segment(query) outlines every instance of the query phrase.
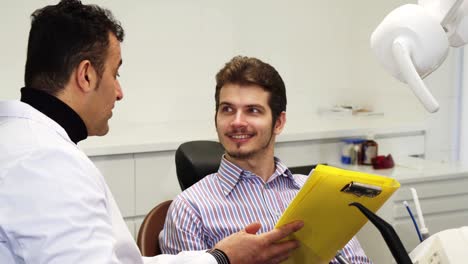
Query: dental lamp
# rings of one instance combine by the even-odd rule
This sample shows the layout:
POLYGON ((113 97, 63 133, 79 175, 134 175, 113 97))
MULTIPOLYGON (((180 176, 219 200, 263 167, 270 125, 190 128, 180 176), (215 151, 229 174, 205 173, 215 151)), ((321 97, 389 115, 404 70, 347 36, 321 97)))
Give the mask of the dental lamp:
POLYGON ((432 113, 439 109, 439 104, 427 88, 422 79, 426 77, 440 66, 448 55, 449 46, 458 47, 468 44, 468 0, 419 0, 417 4, 408 4, 398 7, 387 15, 371 35, 371 47, 377 58, 386 70, 390 72, 392 76, 409 85, 415 95, 428 111, 432 113))

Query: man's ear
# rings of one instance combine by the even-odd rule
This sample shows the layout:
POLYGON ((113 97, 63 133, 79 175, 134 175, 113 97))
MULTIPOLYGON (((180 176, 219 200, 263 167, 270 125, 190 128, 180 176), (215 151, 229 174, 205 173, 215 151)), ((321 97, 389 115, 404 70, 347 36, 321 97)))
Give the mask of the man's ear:
POLYGON ((285 125, 286 121, 286 112, 284 111, 282 111, 279 115, 277 119, 276 120, 273 130, 273 132, 275 135, 279 135, 282 131, 285 125))
POLYGON ((97 76, 96 72, 94 68, 89 60, 84 60, 80 62, 80 63, 77 67, 75 73, 75 78, 78 86, 82 91, 86 93, 91 91, 95 89, 96 83, 96 76, 97 76))

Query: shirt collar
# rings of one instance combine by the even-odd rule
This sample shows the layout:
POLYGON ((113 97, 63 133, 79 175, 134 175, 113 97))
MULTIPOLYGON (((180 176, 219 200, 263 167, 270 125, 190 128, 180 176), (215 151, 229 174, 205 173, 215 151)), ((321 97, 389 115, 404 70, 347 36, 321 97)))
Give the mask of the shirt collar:
MULTIPOLYGON (((223 154, 217 174, 221 184, 223 190, 226 196, 230 193, 243 178, 254 177, 258 177, 258 176, 249 171, 243 169, 237 165, 227 160, 223 154)), ((282 176, 288 178, 292 181, 293 185, 299 189, 302 188, 297 181, 296 181, 291 172, 277 157, 274 157, 275 167, 275 171, 268 181, 269 182, 273 181, 276 177, 282 176)))
POLYGON ((87 129, 82 119, 73 109, 56 97, 37 89, 29 88, 26 87, 21 89, 21 101, 30 105, 50 118, 60 125, 66 132, 70 138, 75 144, 82 140, 87 138, 87 129))

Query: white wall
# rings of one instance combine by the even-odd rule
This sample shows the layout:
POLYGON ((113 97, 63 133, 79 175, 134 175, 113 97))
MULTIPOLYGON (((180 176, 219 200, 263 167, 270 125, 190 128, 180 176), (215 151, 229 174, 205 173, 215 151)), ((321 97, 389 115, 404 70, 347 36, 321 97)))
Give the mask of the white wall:
MULTIPOLYGON (((124 64, 120 73, 125 98, 118 106, 111 123, 117 130, 119 125, 155 123, 162 124, 187 120, 205 122, 212 130, 214 109, 214 74, 233 56, 239 54, 258 57, 276 67, 286 82, 288 94, 288 122, 292 125, 301 123, 306 118, 314 120, 318 107, 339 104, 361 105, 385 112, 386 118, 403 122, 418 122, 429 120, 428 155, 441 159, 448 159, 454 144, 442 147, 439 143, 443 139, 451 142, 451 133, 454 120, 452 103, 455 99, 452 77, 454 61, 453 55, 446 61, 442 69, 430 76, 428 84, 441 101, 442 109, 437 115, 428 116, 407 87, 395 80, 381 69, 370 51, 368 38, 375 27, 390 10, 409 1, 397 0, 382 1, 368 0, 353 1, 343 0, 314 1, 308 0, 283 1, 277 0, 244 0, 232 1, 210 0, 148 0, 126 1, 97 0, 93 2, 110 8, 122 23, 127 35, 122 47, 124 64)), ((0 79, 2 83, 0 98, 5 99, 17 98, 23 82, 23 70, 30 13, 35 9, 53 1, 35 1, 20 0, 4 2, 0 11, 0 30, 2 37, 0 44, 0 79)))

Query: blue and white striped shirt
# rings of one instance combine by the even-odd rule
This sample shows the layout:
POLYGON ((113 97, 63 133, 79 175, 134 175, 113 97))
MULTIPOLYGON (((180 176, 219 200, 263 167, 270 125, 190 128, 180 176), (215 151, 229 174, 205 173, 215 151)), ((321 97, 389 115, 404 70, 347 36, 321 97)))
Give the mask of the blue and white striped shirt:
MULTIPOLYGON (((208 175, 176 197, 169 208, 164 228, 159 237, 162 253, 175 254, 185 250, 202 250, 212 248, 217 242, 234 233, 243 230, 245 226, 253 222, 260 222, 262 226, 258 233, 262 233, 272 230, 279 218, 308 178, 304 175, 293 175, 279 159, 275 158, 276 170, 266 183, 261 178, 250 172, 245 170, 230 162, 223 157, 218 172, 208 175)), ((365 254, 356 238, 354 238, 343 248, 343 254, 353 263, 372 263, 365 254)), ((330 263, 339 263, 334 260, 330 263)))

